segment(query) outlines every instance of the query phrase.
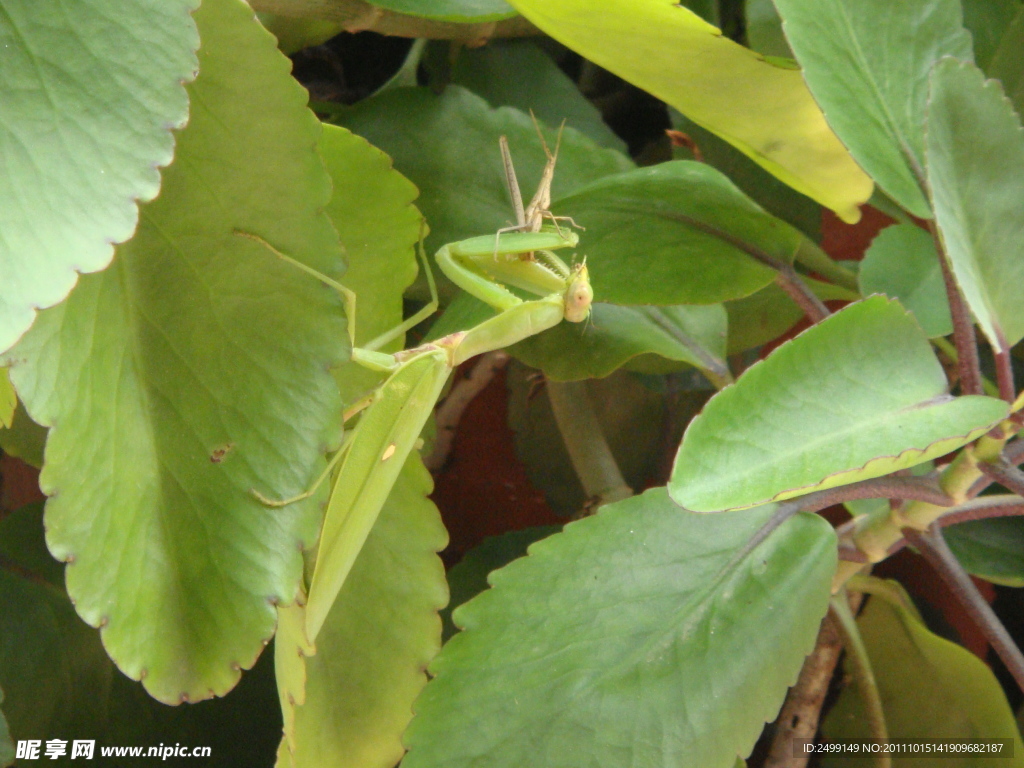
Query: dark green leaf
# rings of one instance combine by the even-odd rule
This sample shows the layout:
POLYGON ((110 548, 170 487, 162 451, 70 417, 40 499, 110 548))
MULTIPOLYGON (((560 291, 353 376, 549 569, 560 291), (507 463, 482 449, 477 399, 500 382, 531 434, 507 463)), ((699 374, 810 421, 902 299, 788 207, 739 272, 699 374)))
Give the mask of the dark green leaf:
POLYGON ((668 488, 676 502, 696 511, 715 511, 780 500, 883 475, 936 458, 973 440, 1007 414, 1006 402, 981 396, 953 398, 948 394, 945 374, 916 322, 897 302, 874 296, 847 307, 775 350, 769 357, 748 369, 736 384, 717 394, 687 428, 668 488))
POLYGON ((754 254, 781 263, 791 263, 803 237, 796 229, 773 217, 739 191, 724 175, 703 163, 676 161, 605 177, 565 197, 558 197, 552 207, 560 214, 570 215, 587 230, 580 233, 580 251, 586 254, 597 299, 618 304, 710 304, 746 296, 766 286, 777 273, 754 258, 754 254))
POLYGON ((24 405, 19 404, 14 413, 13 422, 10 427, 0 429, 0 447, 6 453, 19 458, 34 467, 39 468, 43 466, 44 447, 47 435, 47 429, 33 422, 26 412, 24 405))
POLYGON ((983 73, 972 65, 948 59, 937 65, 932 75, 927 128, 927 171, 936 221, 955 276, 979 326, 995 348, 1006 350, 1024 338, 1024 293, 1018 289, 1024 279, 1024 145, 1024 132, 998 81, 985 80, 983 73))
POLYGON ((971 59, 971 37, 963 27, 959 0, 775 0, 783 19, 786 36, 803 68, 808 85, 835 130, 857 160, 887 194, 917 217, 930 218, 932 214, 924 191, 924 142, 923 138, 929 71, 936 60, 947 55, 971 59))
POLYGON ((44 536, 42 503, 33 503, 20 508, 6 516, 0 523, 0 562, 6 562, 17 567, 25 576, 43 580, 62 591, 64 584, 64 565, 55 560, 47 550, 44 536))
POLYGON ((987 71, 992 77, 1000 80, 1007 95, 1019 116, 1024 110, 1024 49, 1024 7, 1021 7, 1016 17, 1005 33, 987 71))
POLYGON ((130 239, 138 221, 138 203, 154 199, 160 190, 160 167, 170 163, 175 147, 171 129, 182 127, 188 116, 188 101, 183 84, 195 78, 198 37, 190 12, 199 5, 198 0, 128 0, 117 4, 116 12, 104 0, 46 4, 31 0, 4 0, 0 14, 0 45, 5 59, 0 74, 0 153, 5 168, 0 175, 0 261, 0 352, 8 349, 31 325, 38 309, 52 306, 65 299, 81 273, 100 271, 110 265, 114 244, 130 239))
POLYGON ((405 738, 410 749, 403 767, 492 768, 532 765, 655 766, 730 768, 751 749, 765 722, 773 718, 813 642, 826 605, 835 564, 835 536, 830 526, 817 516, 794 517, 749 552, 744 546, 772 513, 773 506, 710 518, 688 514, 673 505, 662 488, 610 506, 531 547, 529 556, 491 574, 492 587, 455 612, 455 621, 466 629, 448 643, 430 669, 435 676, 416 703, 416 715, 405 738))
POLYGON ((114 267, 101 274, 83 276, 68 302, 41 313, 33 329, 12 352, 12 377, 32 418, 51 427, 41 483, 51 497, 46 509, 47 540, 53 555, 66 562, 67 588, 81 617, 102 630, 105 647, 121 669, 166 703, 224 694, 254 662, 275 629, 275 603, 294 600, 302 566, 300 546, 316 539, 316 499, 272 511, 255 500, 251 488, 272 496, 291 496, 307 488, 323 468, 323 451, 338 439, 341 403, 330 371, 347 353, 340 298, 238 231, 255 233, 325 273, 339 273, 338 238, 323 212, 331 187, 315 150, 320 126, 305 108, 306 92, 288 76, 289 64, 243 2, 207 0, 196 16, 203 38, 200 76, 190 89, 193 107, 188 126, 177 136, 177 162, 166 170, 160 197, 144 207, 137 236, 119 249, 114 267))
POLYGON ((494 40, 485 46, 461 51, 451 74, 451 81, 468 89, 487 100, 493 107, 510 106, 526 112, 533 111, 539 120, 550 126, 559 126, 563 120, 599 145, 625 153, 626 145, 604 122, 599 111, 582 94, 575 84, 536 43, 530 40, 494 40))
POLYGON ((747 0, 744 5, 747 40, 751 49, 767 56, 794 58, 783 33, 781 19, 771 0, 747 0))
POLYGON ((879 293, 898 299, 915 317, 929 339, 952 334, 952 322, 938 255, 932 237, 928 232, 912 224, 900 224, 885 228, 872 242, 858 271, 858 282, 863 296, 879 293))
POLYGON ((989 67, 1005 33, 1021 9, 1020 0, 961 0, 963 8, 964 26, 972 33, 974 53, 974 59, 978 65, 992 76, 997 76, 989 71, 989 67))
MULTIPOLYGON (((6 718, 0 708, 0 766, 10 766, 13 762, 15 758, 15 749, 10 734, 6 718)), ((3 704, 3 691, 0 689, 0 704, 3 704)))
POLYGON ((946 528, 944 534, 948 544, 966 570, 974 575, 994 583, 1014 587, 1024 587, 1024 519, 1017 517, 1006 517, 968 522, 946 528))

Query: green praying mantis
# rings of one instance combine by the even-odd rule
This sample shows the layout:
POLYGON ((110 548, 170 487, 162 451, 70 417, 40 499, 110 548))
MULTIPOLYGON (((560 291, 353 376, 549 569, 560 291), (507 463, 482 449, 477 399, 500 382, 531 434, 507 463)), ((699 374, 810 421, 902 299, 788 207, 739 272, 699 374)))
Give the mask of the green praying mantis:
MULTIPOLYGON (((513 171, 506 173, 513 200, 519 199, 516 227, 442 246, 435 255, 437 265, 454 283, 499 312, 495 316, 466 331, 457 332, 418 347, 391 354, 378 351, 435 311, 438 305, 437 287, 421 241, 419 251, 430 290, 431 302, 400 325, 357 348, 351 320, 348 332, 352 343, 352 362, 389 375, 384 383, 345 412, 346 421, 359 413, 359 423, 351 430, 314 487, 298 497, 277 501, 253 491, 266 505, 283 506, 307 497, 337 469, 327 504, 305 607, 305 638, 312 645, 325 620, 453 369, 477 354, 507 347, 564 321, 581 322, 589 318, 593 294, 585 261, 569 267, 554 251, 577 246, 578 235, 560 228, 546 207, 555 157, 544 146, 549 160, 530 211, 533 221, 527 220, 513 171), (509 285, 541 298, 524 300, 504 286, 509 285), (552 219, 552 225, 543 226, 542 218, 552 219)), ((279 257, 341 292, 349 318, 354 318, 355 296, 348 288, 289 257, 254 235, 237 233, 261 242, 279 257)), ((507 159, 507 143, 502 142, 503 154, 507 159)))

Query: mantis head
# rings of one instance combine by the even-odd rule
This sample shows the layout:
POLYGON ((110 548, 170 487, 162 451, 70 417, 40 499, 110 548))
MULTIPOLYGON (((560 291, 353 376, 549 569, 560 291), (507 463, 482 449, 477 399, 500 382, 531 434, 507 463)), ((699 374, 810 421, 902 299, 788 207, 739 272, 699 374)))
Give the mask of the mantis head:
POLYGON ((567 286, 564 296, 564 316, 567 321, 574 322, 581 322, 589 318, 593 296, 593 291, 590 283, 588 270, 584 259, 582 263, 574 265, 566 282, 567 286))

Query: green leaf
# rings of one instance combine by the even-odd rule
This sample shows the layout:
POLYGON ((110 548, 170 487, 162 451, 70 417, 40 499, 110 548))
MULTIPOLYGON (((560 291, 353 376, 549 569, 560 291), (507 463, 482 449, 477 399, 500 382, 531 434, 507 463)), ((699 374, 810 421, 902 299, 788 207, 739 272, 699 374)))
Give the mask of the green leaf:
MULTIPOLYGON (((730 144, 687 118, 676 110, 669 109, 673 128, 686 134, 694 143, 700 154, 700 161, 708 164, 720 171, 741 191, 772 215, 795 226, 815 242, 821 240, 822 206, 784 183, 730 144)), ((673 153, 674 159, 697 159, 692 150, 682 147, 674 147, 673 153)))
POLYGON ((8 369, 4 368, 0 370, 0 428, 8 428, 12 426, 15 412, 17 405, 17 395, 10 380, 8 369))
MULTIPOLYGON (((913 609, 875 596, 858 619, 858 626, 867 648, 878 687, 891 739, 975 739, 984 738, 1013 739, 1018 746, 1021 740, 1012 713, 1000 685, 986 664, 969 651, 930 632, 913 609)), ((871 738, 859 694, 855 688, 847 686, 823 724, 823 734, 830 740, 871 738)), ((1024 756, 1017 748, 1012 757, 981 759, 975 756, 953 756, 900 759, 899 764, 908 768, 931 768, 938 765, 959 768, 981 768, 985 766, 1024 766, 1024 756)), ((874 768, 877 760, 846 757, 840 760, 824 760, 823 765, 833 768, 874 768)), ((896 582, 887 582, 911 606, 910 599, 896 582)))
MULTIPOLYGON (((508 423, 514 433, 515 452, 526 471, 531 487, 543 492, 546 501, 555 514, 565 518, 578 515, 584 510, 589 500, 565 447, 565 440, 555 420, 547 390, 538 392, 532 370, 512 364, 505 375, 508 394, 508 423)), ((621 370, 606 378, 589 381, 585 384, 586 395, 613 457, 627 485, 632 488, 642 488, 650 483, 664 452, 663 433, 667 415, 664 397, 643 385, 633 374, 621 370)))
POLYGON ((20 459, 33 467, 39 468, 43 466, 44 448, 48 430, 33 422, 26 412, 24 405, 20 404, 15 410, 10 427, 0 429, 0 447, 6 453, 20 459))
POLYGON ((476 23, 501 20, 516 15, 516 11, 503 0, 372 0, 372 5, 399 13, 442 21, 476 23))
MULTIPOLYGON (((333 194, 326 210, 341 239, 348 267, 343 278, 344 284, 356 294, 356 344, 360 345, 401 324, 403 316, 403 293, 416 278, 417 268, 414 248, 419 238, 422 216, 413 203, 419 193, 416 187, 393 168, 391 158, 363 139, 338 126, 324 125, 319 148, 333 183, 333 194)), ((344 401, 352 403, 380 383, 382 375, 352 363, 337 370, 336 376, 344 401)), ((402 349, 399 338, 386 351, 402 349)))
POLYGON ((7 570, 0 570, 0 657, 0 683, 5 695, 3 713, 14 740, 53 738, 95 738, 104 732, 108 711, 107 706, 114 667, 104 652, 97 632, 80 621, 62 590, 46 583, 23 578, 7 570))
POLYGON ((949 527, 944 532, 947 543, 965 569, 974 575, 996 584, 1013 587, 1024 587, 1024 519, 1016 517, 1006 517, 972 521, 949 527))
POLYGON ((793 58, 793 55, 782 29, 781 19, 771 0, 747 0, 744 6, 747 39, 751 49, 766 56, 793 58))
POLYGON ((1024 132, 998 81, 984 79, 982 72, 974 66, 947 59, 936 66, 932 75, 927 127, 927 173, 937 223, 952 269, 979 326, 994 347, 1006 351, 1024 337, 1024 296, 1017 288, 1024 279, 1024 172, 1024 132), (977 136, 985 135, 985 143, 978 142, 977 136))
POLYGON ((530 547, 530 555, 490 575, 493 587, 455 612, 455 621, 466 629, 447 644, 430 669, 435 676, 416 703, 416 715, 405 738, 410 749, 403 768, 432 766, 490 768, 530 765, 671 765, 680 768, 732 768, 738 755, 748 755, 766 720, 772 720, 812 646, 825 609, 836 561, 834 532, 822 518, 803 514, 790 520, 760 544, 748 550, 746 545, 774 510, 770 507, 710 518, 684 513, 659 488, 607 508, 530 547))
MULTIPOLYGON (((524 198, 531 198, 546 159, 529 115, 508 107, 493 109, 481 98, 455 85, 438 96, 424 88, 396 88, 364 101, 340 115, 340 122, 394 158, 396 168, 421 189, 420 207, 432 227, 427 247, 431 253, 447 243, 495 231, 514 218, 504 176, 498 142, 500 135, 507 135, 524 198)), ((563 135, 552 190, 556 197, 603 176, 632 168, 632 162, 620 153, 598 147, 589 139, 568 126, 563 135)), ((550 130, 545 133, 549 145, 553 147, 556 134, 550 130)))
MULTIPOLYGON (((509 352, 529 365, 543 370, 548 377, 557 381, 573 381, 590 378, 603 378, 641 355, 654 354, 666 359, 688 363, 703 369, 723 367, 727 319, 721 305, 653 307, 626 307, 598 302, 593 305, 590 321, 584 324, 564 323, 512 346, 509 352)), ((483 302, 464 292, 454 299, 443 314, 431 327, 426 340, 433 340, 453 332, 469 329, 497 313, 483 302)))
POLYGON ((562 323, 544 333, 527 339, 510 348, 510 352, 530 366, 542 369, 549 378, 558 381, 572 381, 590 378, 603 378, 640 355, 654 354, 666 359, 688 363, 702 369, 726 370, 725 347, 727 317, 723 305, 648 307, 624 307, 600 302, 593 305, 589 324, 562 323))
POLYGON ((46 582, 63 591, 64 583, 64 564, 55 560, 47 550, 44 535, 42 503, 34 503, 24 506, 8 514, 0 523, 0 560, 16 566, 24 574, 46 582))
MULTIPOLYGON (((5 717, 2 711, 0 711, 0 766, 7 766, 12 765, 16 754, 14 744, 11 738, 7 722, 5 717)), ((2 704, 4 696, 2 689, 0 689, 0 704, 2 704)))
POLYGON ((723 36, 719 30, 671 0, 619 0, 603 4, 600 13, 595 13, 591 0, 513 0, 512 4, 540 29, 590 60, 668 103, 697 123, 725 139, 789 185, 834 210, 843 219, 854 223, 859 217, 858 206, 869 198, 873 185, 832 132, 807 89, 798 70, 775 65, 723 36))
POLYGON ((931 234, 913 224, 900 224, 887 227, 876 236, 865 255, 858 273, 859 288, 864 296, 879 293, 898 299, 915 317, 929 339, 952 334, 952 322, 938 255, 931 234))
POLYGON ((316 538, 316 500, 272 511, 255 500, 251 488, 273 496, 291 496, 307 488, 323 467, 322 452, 339 438, 340 400, 328 369, 343 360, 347 351, 339 297, 236 231, 255 233, 322 272, 338 274, 337 236, 321 210, 330 197, 329 181, 315 152, 320 126, 305 108, 306 93, 287 75, 290 65, 242 1, 207 0, 196 16, 203 38, 200 76, 190 89, 193 107, 188 126, 178 135, 177 162, 166 170, 161 196, 144 208, 135 239, 119 248, 114 267, 99 275, 84 276, 67 303, 41 313, 34 328, 10 354, 12 376, 32 419, 51 428, 40 485, 47 494, 47 541, 54 556, 67 562, 67 587, 81 617, 101 630, 106 650, 128 676, 142 679, 153 697, 172 703, 226 693, 255 661, 277 622, 274 604, 294 599, 302 567, 300 545, 316 538))
POLYGON ((425 667, 439 650, 441 625, 436 612, 447 603, 448 593, 442 564, 436 553, 447 544, 447 535, 436 508, 427 498, 433 483, 418 456, 413 456, 405 465, 317 638, 315 655, 306 658, 305 703, 295 709, 292 761, 295 766, 331 765, 339 768, 395 765, 405 753, 400 738, 412 716, 412 703, 426 682, 425 667))
POLYGON ((537 526, 489 537, 465 554, 459 562, 447 571, 447 578, 451 596, 448 607, 441 612, 443 624, 443 641, 446 642, 459 631, 451 618, 452 611, 489 587, 488 577, 490 573, 525 555, 530 545, 561 530, 561 526, 537 526))
POLYGON ((1016 17, 1005 33, 997 49, 987 70, 990 76, 1000 80, 1008 97, 1019 115, 1024 111, 1024 55, 1020 55, 1024 47, 1024 7, 1021 7, 1016 17))
POLYGON ((563 120, 599 145, 625 153, 627 144, 612 132, 595 106, 584 96, 576 85, 555 63, 548 54, 532 40, 491 40, 486 46, 461 50, 451 72, 451 82, 466 88, 485 99, 493 107, 510 106, 526 112, 533 111, 539 120, 550 126, 559 126, 563 120))
POLYGON ((1008 28, 1021 8, 1020 0, 961 0, 963 8, 964 26, 972 33, 975 62, 988 73, 990 64, 1008 28))
POLYGON ((769 357, 748 369, 736 384, 718 393, 689 425, 677 455, 669 489, 673 499, 685 507, 704 512, 751 506, 773 500, 782 500, 883 475, 941 456, 977 438, 1008 413, 1007 403, 993 398, 974 396, 955 398, 948 395, 944 372, 916 322, 898 304, 883 297, 872 297, 847 307, 775 350, 769 357))
POLYGON ((346 29, 343 23, 318 19, 298 18, 263 12, 257 12, 257 19, 277 38, 279 48, 286 54, 291 54, 308 47, 321 45, 346 29))
POLYGON ((776 0, 786 35, 803 69, 804 78, 830 123, 854 157, 887 194, 907 210, 922 219, 933 216, 924 191, 924 154, 923 139, 929 70, 942 55, 971 59, 971 37, 963 27, 959 0, 904 0, 894 3, 887 0, 776 0))
POLYGON ((159 167, 169 164, 175 147, 171 129, 182 127, 188 116, 188 102, 183 84, 195 78, 198 38, 191 14, 199 0, 130 0, 118 5, 115 13, 105 2, 39 3, 32 0, 4 0, 0 9, 0 48, 5 52, 0 80, 0 155, 5 161, 0 180, 0 351, 9 349, 33 323, 37 309, 56 305, 69 294, 80 273, 100 271, 110 265, 114 244, 130 239, 138 220, 138 203, 154 199, 160 190, 159 167))
POLYGON ((782 263, 791 263, 803 237, 796 229, 773 217, 739 191, 724 175, 703 163, 675 161, 605 177, 564 197, 558 197, 552 207, 561 215, 569 215, 587 229, 580 233, 580 251, 587 255, 596 297, 617 304, 711 304, 750 295, 771 282, 777 273, 754 258, 754 254, 782 263))
MULTIPOLYGON (((777 284, 772 283, 750 296, 725 303, 728 317, 728 356, 762 345, 777 338, 807 315, 777 284)), ((855 292, 803 276, 803 282, 823 301, 835 300, 854 301, 861 297, 855 292)))

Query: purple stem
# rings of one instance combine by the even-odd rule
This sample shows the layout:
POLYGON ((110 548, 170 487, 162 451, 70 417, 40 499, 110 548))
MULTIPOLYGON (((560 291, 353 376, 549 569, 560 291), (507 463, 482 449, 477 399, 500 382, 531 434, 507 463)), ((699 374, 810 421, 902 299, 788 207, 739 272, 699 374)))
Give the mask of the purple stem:
POLYGON ((925 532, 905 528, 904 533, 908 541, 918 549, 953 592, 959 602, 976 625, 981 630, 1013 676, 1019 687, 1024 691, 1024 656, 990 606, 949 548, 944 539, 939 526, 934 524, 925 532))
POLYGON ((958 357, 958 369, 962 394, 967 395, 979 395, 983 394, 977 344, 972 318, 950 268, 949 261, 934 222, 930 221, 929 227, 937 251, 952 317, 954 332, 954 339, 958 357))

